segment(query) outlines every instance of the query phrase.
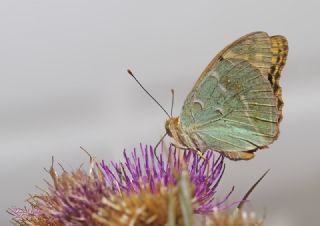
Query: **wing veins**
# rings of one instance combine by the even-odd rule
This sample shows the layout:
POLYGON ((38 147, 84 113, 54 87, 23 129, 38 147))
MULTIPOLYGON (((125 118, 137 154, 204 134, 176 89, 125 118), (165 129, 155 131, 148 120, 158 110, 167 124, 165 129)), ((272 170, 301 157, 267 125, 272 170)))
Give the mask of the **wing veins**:
POLYGON ((264 104, 251 102, 247 102, 248 105, 262 106, 271 107, 276 107, 276 105, 264 104))
POLYGON ((228 144, 238 148, 240 148, 242 147, 235 144, 229 142, 221 139, 222 138, 217 138, 217 137, 207 133, 205 134, 212 138, 217 140, 228 144))
POLYGON ((244 138, 231 135, 228 136, 230 137, 244 141, 258 148, 260 148, 260 146, 251 141, 249 141, 249 140, 244 138))

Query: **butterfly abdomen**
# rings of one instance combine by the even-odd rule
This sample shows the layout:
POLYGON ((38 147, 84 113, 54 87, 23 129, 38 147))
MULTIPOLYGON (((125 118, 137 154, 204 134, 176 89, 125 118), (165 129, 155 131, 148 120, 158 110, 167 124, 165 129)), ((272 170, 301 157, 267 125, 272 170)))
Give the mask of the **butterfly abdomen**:
POLYGON ((270 82, 274 91, 274 93, 277 99, 276 105, 279 112, 279 121, 281 121, 282 117, 283 100, 282 99, 282 91, 280 86, 279 83, 281 72, 286 62, 287 57, 288 53, 288 44, 287 39, 283 36, 272 36, 271 39, 271 44, 272 62, 271 60, 272 65, 269 71, 268 75, 268 79, 270 82))

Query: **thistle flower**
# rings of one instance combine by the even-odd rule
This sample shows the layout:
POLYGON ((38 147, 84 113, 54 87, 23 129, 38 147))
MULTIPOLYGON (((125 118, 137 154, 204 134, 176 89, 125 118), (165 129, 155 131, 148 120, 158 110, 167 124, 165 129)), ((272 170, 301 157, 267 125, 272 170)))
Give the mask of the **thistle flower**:
POLYGON ((234 189, 220 202, 215 201, 215 197, 216 189, 223 174, 225 166, 221 154, 217 159, 213 151, 208 150, 205 154, 205 160, 199 158, 194 150, 187 150, 183 152, 179 153, 173 145, 169 147, 167 159, 163 150, 160 154, 158 162, 155 158, 154 148, 141 145, 140 156, 137 152, 135 148, 130 157, 124 150, 125 163, 111 163, 112 167, 107 166, 103 160, 100 166, 104 172, 106 181, 114 192, 124 193, 122 192, 141 193, 148 186, 153 193, 158 192, 158 183, 167 188, 170 184, 177 185, 177 180, 176 173, 180 174, 185 165, 192 185, 194 187, 192 196, 193 202, 198 204, 198 207, 194 209, 194 213, 198 213, 203 214, 212 212, 214 208, 219 209, 229 208, 225 203, 234 189))
POLYGON ((176 226, 183 226, 183 219, 179 197, 179 191, 177 186, 165 186, 160 183, 156 184, 156 191, 151 191, 151 187, 146 187, 138 193, 130 192, 121 194, 110 191, 101 177, 95 177, 89 176, 80 169, 72 173, 64 172, 59 177, 55 173, 51 173, 55 185, 49 185, 49 191, 44 195, 37 195, 32 197, 29 201, 32 207, 32 210, 14 208, 9 211, 14 217, 14 224, 19 225, 42 226, 54 226, 71 225, 76 226, 84 225, 107 226, 125 226, 129 225, 142 226, 146 225, 151 226, 158 226, 167 224, 169 212, 168 208, 170 200, 175 203, 173 212, 176 226), (101 187, 106 190, 101 192, 101 187), (92 189, 97 186, 100 189, 92 189))
POLYGON ((99 164, 92 164, 90 174, 81 169, 71 172, 65 171, 59 176, 51 166, 50 174, 53 180, 52 184, 48 183, 48 190, 45 194, 32 196, 29 201, 32 210, 22 209, 14 209, 8 210, 13 216, 14 224, 35 226, 44 225, 58 226, 63 225, 73 225, 120 226, 129 225, 142 226, 146 225, 150 226, 167 225, 170 218, 174 220, 176 226, 184 225, 183 214, 184 206, 181 202, 189 203, 189 213, 207 214, 216 209, 220 210, 229 207, 224 201, 229 197, 232 191, 220 202, 215 201, 215 192, 224 171, 223 156, 216 157, 212 151, 205 152, 205 160, 198 158, 197 154, 191 150, 179 153, 171 146, 166 157, 164 151, 160 154, 159 162, 155 159, 155 155, 152 147, 142 147, 139 155, 135 149, 131 154, 124 153, 125 162, 117 164, 111 162, 111 168, 103 161, 99 164), (186 175, 189 181, 184 189, 179 186, 181 174, 186 175), (182 198, 181 191, 190 190, 189 195, 182 198))

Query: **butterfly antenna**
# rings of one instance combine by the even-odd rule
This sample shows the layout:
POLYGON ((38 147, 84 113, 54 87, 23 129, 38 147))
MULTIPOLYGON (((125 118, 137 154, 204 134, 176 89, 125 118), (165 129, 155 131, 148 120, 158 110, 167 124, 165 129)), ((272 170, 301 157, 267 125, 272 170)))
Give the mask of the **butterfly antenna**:
POLYGON ((255 188, 267 174, 270 170, 269 168, 258 180, 259 181, 255 181, 257 182, 251 186, 251 187, 247 192, 242 199, 242 200, 237 207, 239 209, 241 209, 243 205, 246 201, 246 200, 248 197, 252 192, 255 188))
POLYGON ((147 91, 135 76, 129 68, 127 71, 136 81, 143 90, 152 98, 165 113, 170 119, 170 115, 169 114, 157 100, 147 91))
POLYGON ((171 104, 172 102, 171 107, 171 117, 173 117, 173 113, 174 99, 174 91, 175 90, 171 89, 172 96, 172 100, 171 104))

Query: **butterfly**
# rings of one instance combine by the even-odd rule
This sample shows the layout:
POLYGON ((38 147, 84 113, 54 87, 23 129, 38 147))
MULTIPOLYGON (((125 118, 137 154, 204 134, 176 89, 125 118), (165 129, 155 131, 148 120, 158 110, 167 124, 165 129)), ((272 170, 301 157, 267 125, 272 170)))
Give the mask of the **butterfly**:
POLYGON ((279 134, 279 125, 282 119, 283 100, 281 94, 281 88, 279 84, 280 74, 286 62, 288 51, 288 42, 284 36, 270 36, 264 32, 254 32, 240 38, 227 46, 215 56, 202 73, 184 102, 180 116, 176 117, 170 117, 165 124, 166 133, 174 139, 179 146, 186 149, 190 148, 202 153, 209 149, 217 151, 232 160, 248 160, 254 158, 254 152, 267 146, 275 141, 279 134))

